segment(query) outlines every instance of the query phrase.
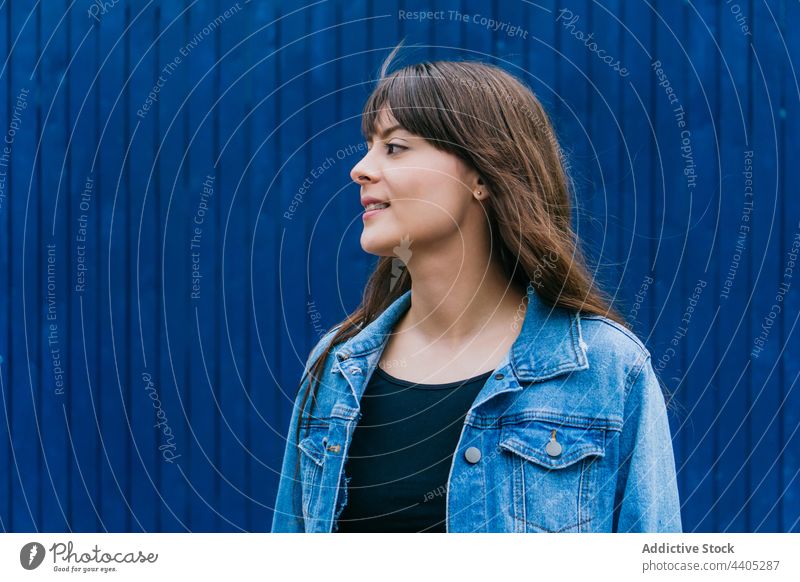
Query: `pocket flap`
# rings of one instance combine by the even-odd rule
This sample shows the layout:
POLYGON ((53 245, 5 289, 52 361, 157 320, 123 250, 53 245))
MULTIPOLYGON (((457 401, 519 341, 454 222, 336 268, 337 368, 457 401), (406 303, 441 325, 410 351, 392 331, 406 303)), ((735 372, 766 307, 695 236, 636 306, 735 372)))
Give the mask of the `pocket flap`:
POLYGON ((588 456, 604 457, 605 453, 605 430, 598 428, 590 428, 540 420, 531 420, 526 422, 503 426, 499 446, 504 449, 546 468, 558 469, 566 467, 588 456), (555 441, 559 446, 551 445, 548 450, 548 445, 553 439, 553 431, 555 431, 555 441))
POLYGON ((326 443, 326 439, 324 436, 320 442, 319 436, 314 435, 303 438, 298 444, 298 448, 313 461, 318 465, 323 465, 324 449, 326 443))

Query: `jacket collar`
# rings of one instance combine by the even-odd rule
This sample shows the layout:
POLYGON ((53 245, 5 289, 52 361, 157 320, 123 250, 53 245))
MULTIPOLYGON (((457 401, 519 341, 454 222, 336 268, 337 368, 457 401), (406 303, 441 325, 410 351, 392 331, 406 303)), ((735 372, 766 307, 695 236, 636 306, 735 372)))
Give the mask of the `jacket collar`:
MULTIPOLYGON (((542 380, 568 371, 588 369, 589 365, 586 355, 586 346, 582 337, 579 313, 560 307, 549 307, 537 295, 531 283, 527 290, 527 308, 521 331, 503 362, 498 366, 497 371, 509 365, 517 379, 533 381, 542 380)), ((368 354, 383 347, 395 325, 411 305, 412 291, 408 290, 398 298, 378 317, 338 348, 336 357, 339 361, 368 354)))

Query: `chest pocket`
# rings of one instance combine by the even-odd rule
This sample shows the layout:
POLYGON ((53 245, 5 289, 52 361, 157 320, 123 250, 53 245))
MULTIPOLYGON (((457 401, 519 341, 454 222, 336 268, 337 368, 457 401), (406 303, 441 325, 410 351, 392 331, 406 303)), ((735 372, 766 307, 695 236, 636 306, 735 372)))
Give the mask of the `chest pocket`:
POLYGON ((309 427, 307 435, 299 441, 298 446, 300 453, 300 471, 302 498, 302 508, 304 521, 307 526, 319 515, 320 492, 322 485, 323 470, 325 462, 325 449, 328 443, 329 425, 318 424, 309 427))
POLYGON ((566 417, 560 419, 555 418, 526 420, 501 427, 499 447, 505 454, 507 463, 513 472, 513 511, 520 530, 532 532, 569 532, 588 531, 590 522, 596 517, 597 506, 595 500, 600 473, 599 466, 605 454, 608 430, 566 417))
POLYGON ((357 411, 345 406, 337 405, 332 408, 329 417, 317 417, 304 429, 298 442, 303 520, 306 532, 326 532, 330 530, 335 505, 343 486, 343 461, 349 441, 349 436, 356 421, 357 411))

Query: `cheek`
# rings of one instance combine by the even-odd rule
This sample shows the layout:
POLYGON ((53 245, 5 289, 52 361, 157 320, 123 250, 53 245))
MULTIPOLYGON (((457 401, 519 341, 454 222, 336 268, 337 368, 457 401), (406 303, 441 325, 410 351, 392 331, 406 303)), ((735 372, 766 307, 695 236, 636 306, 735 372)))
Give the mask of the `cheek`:
POLYGON ((453 231, 457 226, 457 219, 449 205, 443 204, 439 201, 421 200, 414 200, 407 203, 397 214, 397 221, 416 239, 434 234, 440 234, 453 231))
POLYGON ((458 174, 449 162, 433 168, 420 166, 401 184, 396 184, 392 189, 396 196, 402 199, 402 209, 398 203, 398 214, 404 219, 450 225, 454 227, 460 224, 469 206, 469 190, 457 179, 458 174))
POLYGON ((386 185, 391 193, 391 204, 388 215, 380 217, 380 227, 373 229, 368 238, 377 243, 376 237, 385 242, 408 237, 417 243, 436 242, 459 234, 467 223, 472 201, 470 191, 457 177, 462 175, 455 163, 448 159, 434 159, 426 158, 423 162, 409 162, 403 171, 396 174, 386 173, 386 185))
POLYGON ((468 200, 465 194, 445 189, 438 189, 432 188, 423 195, 413 199, 404 200, 402 205, 398 204, 396 215, 398 222, 408 226, 409 230, 421 233, 442 234, 457 231, 464 224, 468 209, 468 200))

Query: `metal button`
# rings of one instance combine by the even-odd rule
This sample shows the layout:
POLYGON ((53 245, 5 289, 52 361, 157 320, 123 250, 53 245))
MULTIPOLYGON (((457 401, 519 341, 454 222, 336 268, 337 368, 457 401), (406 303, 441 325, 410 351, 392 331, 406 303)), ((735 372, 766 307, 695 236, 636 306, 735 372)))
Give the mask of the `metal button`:
POLYGON ((342 361, 346 360, 349 356, 349 354, 345 352, 337 352, 337 356, 340 361, 342 361))
POLYGON ((562 445, 556 441, 550 440, 545 448, 546 453, 552 457, 556 457, 560 455, 562 451, 562 445))
POLYGON ((504 374, 500 373, 497 373, 494 378, 497 380, 502 380, 504 378, 504 374))
POLYGON ((551 439, 547 444, 545 448, 546 453, 552 457, 558 457, 562 452, 562 447, 560 443, 556 440, 556 432, 555 428, 551 433, 551 439))
POLYGON ((465 454, 465 459, 470 463, 474 464, 478 462, 481 458, 481 454, 480 450, 476 447, 473 446, 466 449, 465 454))

